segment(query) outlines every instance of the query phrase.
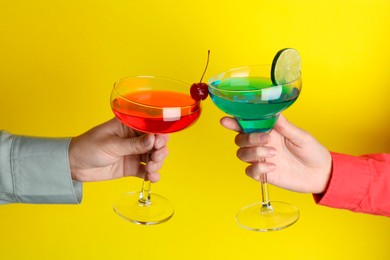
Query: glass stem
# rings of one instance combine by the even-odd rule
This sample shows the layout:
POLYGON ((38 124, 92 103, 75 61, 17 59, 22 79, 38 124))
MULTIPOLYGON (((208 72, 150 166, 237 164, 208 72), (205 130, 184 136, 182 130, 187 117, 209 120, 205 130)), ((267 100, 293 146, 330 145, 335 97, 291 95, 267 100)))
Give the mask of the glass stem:
MULTIPOLYGON (((271 205, 268 187, 267 178, 267 174, 262 174, 260 175, 261 193, 262 196, 261 199, 262 204, 261 213, 272 213, 273 211, 272 205, 271 205)), ((261 161, 265 161, 264 157, 261 161)))
MULTIPOLYGON (((139 197, 139 203, 145 206, 149 205, 152 203, 151 200, 151 183, 149 179, 147 177, 147 172, 145 167, 142 187, 139 197)), ((146 168, 146 164, 149 160, 149 151, 146 155, 145 166, 146 168)))
POLYGON ((268 188, 267 179, 267 175, 265 174, 261 174, 260 177, 261 188, 262 198, 262 205, 265 206, 270 206, 270 200, 268 188))

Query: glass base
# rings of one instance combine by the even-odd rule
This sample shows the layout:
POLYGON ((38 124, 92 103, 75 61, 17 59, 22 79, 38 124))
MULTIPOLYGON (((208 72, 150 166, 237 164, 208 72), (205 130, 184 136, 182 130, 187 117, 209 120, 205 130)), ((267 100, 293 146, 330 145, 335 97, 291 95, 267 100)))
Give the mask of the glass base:
POLYGON ((172 217, 174 213, 174 209, 172 204, 165 198, 159 195, 151 193, 151 199, 149 204, 143 203, 139 201, 140 192, 132 192, 124 194, 114 203, 113 207, 115 212, 124 219, 136 224, 147 225, 153 225, 162 223, 168 221, 172 217))
POLYGON ((298 208, 292 205, 287 203, 274 201, 269 205, 264 205, 260 202, 255 203, 244 207, 237 213, 236 218, 237 222, 241 227, 252 231, 263 232, 280 230, 284 228, 288 227, 295 223, 299 218, 299 212, 298 208))

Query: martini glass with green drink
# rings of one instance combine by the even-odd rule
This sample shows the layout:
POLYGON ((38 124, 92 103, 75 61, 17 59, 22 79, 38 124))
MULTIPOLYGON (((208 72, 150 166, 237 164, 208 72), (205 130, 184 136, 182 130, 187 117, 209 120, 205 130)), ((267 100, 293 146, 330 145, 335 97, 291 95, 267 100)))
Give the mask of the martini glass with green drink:
MULTIPOLYGON (((221 73, 209 79, 209 91, 211 99, 217 107, 229 115, 234 116, 241 127, 244 133, 263 132, 270 132, 275 124, 281 112, 293 104, 300 94, 302 85, 300 67, 300 57, 296 50, 288 48, 278 52, 274 59, 272 65, 256 66, 249 66, 232 69, 221 73)), ((239 225, 244 228, 255 231, 270 231, 283 229, 295 223, 299 217, 299 210, 294 206, 290 204, 282 202, 270 200, 266 174, 262 174, 260 178, 261 186, 261 201, 252 204, 244 207, 238 212, 236 218, 239 225)))

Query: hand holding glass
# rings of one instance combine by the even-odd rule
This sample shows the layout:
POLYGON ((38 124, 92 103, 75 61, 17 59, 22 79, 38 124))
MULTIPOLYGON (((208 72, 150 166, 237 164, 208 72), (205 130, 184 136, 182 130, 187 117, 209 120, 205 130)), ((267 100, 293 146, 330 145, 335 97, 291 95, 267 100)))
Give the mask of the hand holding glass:
MULTIPOLYGON (((298 77, 292 81, 281 85, 274 85, 270 78, 271 66, 251 66, 238 68, 223 72, 213 77, 209 81, 209 92, 212 100, 218 108, 230 115, 234 116, 245 133, 260 132, 267 132, 271 131, 277 120, 280 113, 294 103, 300 94, 302 83, 300 73, 298 77)), ((290 226, 298 220, 299 216, 299 210, 294 206, 286 203, 274 201, 270 201, 266 174, 261 175, 261 190, 262 196, 260 201, 242 208, 237 214, 237 221, 241 227, 255 231, 267 231, 278 230, 290 226)))
MULTIPOLYGON (((138 131, 148 133, 171 133, 179 131, 191 125, 199 118, 201 111, 201 105, 200 101, 195 101, 190 94, 190 86, 182 82, 170 79, 147 76, 123 78, 114 84, 111 95, 111 106, 114 113, 119 120, 124 124, 138 131)), ((150 225, 162 223, 170 219, 174 213, 174 209, 171 203, 162 196, 152 193, 150 181, 145 177, 143 183, 141 191, 126 193, 114 203, 114 209, 116 213, 125 219, 137 224, 150 225)))

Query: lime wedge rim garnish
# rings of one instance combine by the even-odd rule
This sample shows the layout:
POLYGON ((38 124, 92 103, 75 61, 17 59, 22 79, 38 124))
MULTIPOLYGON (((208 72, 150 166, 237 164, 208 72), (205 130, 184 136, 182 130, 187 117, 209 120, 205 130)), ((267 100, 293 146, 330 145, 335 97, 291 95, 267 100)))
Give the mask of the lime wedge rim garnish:
POLYGON ((283 85, 290 82, 294 81, 300 77, 301 71, 301 59, 299 54, 297 50, 292 48, 285 48, 278 51, 273 60, 271 70, 271 80, 274 85, 283 85))

